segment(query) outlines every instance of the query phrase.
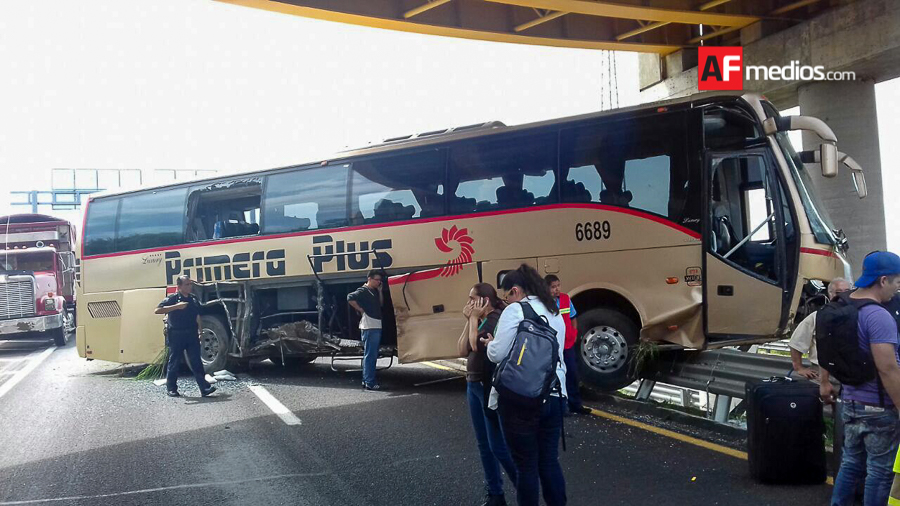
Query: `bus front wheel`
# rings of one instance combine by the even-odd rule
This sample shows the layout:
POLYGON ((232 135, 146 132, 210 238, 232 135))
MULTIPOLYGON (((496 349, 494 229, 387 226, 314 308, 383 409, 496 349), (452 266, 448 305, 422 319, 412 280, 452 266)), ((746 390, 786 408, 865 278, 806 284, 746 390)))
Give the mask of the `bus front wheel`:
POLYGON ((587 384, 602 391, 615 391, 628 385, 634 381, 632 362, 634 358, 634 348, 638 341, 639 329, 633 321, 617 310, 605 308, 597 308, 578 315, 577 320, 581 335, 576 345, 580 377, 587 384))
POLYGON ((202 328, 201 337, 201 360, 206 372, 211 374, 217 371, 224 369, 228 358, 229 344, 229 335, 224 323, 219 317, 212 315, 201 315, 202 328))

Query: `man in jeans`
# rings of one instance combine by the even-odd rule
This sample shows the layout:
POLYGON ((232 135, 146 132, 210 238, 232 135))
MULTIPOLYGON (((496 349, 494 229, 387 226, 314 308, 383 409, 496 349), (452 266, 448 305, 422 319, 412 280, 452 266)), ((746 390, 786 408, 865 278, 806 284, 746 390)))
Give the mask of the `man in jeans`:
MULTIPOLYGON (((831 502, 833 506, 853 505, 857 483, 865 476, 864 504, 881 506, 887 503, 893 477, 892 464, 900 442, 900 420, 897 409, 900 404, 900 364, 898 327, 893 315, 880 305, 890 301, 900 289, 900 256, 887 252, 875 252, 864 258, 863 275, 855 282, 858 289, 849 296, 854 299, 870 299, 880 303, 864 306, 858 312, 858 329, 860 350, 872 355, 879 378, 858 386, 844 385, 841 393, 844 428, 844 446, 840 470, 836 479, 831 502)), ((822 369, 821 385, 828 385, 828 372, 822 369)), ((831 393, 822 388, 823 397, 831 393)))
POLYGON ((361 332, 364 351, 362 382, 363 387, 368 391, 380 390, 380 386, 376 380, 376 369, 382 332, 381 313, 382 300, 381 295, 381 286, 383 278, 381 271, 373 270, 368 273, 366 283, 347 297, 349 305, 360 314, 359 328, 361 332))

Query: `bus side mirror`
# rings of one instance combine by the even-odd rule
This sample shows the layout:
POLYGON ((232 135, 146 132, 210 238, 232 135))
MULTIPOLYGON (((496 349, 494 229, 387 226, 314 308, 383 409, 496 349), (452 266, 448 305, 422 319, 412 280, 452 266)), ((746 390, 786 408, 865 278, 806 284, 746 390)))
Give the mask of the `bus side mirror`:
POLYGON ((837 157, 843 165, 850 169, 854 185, 857 193, 860 199, 867 197, 867 187, 862 167, 853 159, 848 155, 838 151, 837 157))
POLYGON ((830 178, 835 177, 838 173, 838 153, 836 145, 826 143, 820 145, 818 149, 813 151, 804 151, 800 153, 802 163, 820 164, 823 177, 830 178))

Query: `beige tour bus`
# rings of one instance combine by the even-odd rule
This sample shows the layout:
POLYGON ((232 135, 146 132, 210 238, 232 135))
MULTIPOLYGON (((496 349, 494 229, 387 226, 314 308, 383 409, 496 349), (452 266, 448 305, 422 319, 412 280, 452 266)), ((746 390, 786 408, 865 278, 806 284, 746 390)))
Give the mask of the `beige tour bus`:
POLYGON ((760 96, 718 93, 525 125, 508 127, 498 122, 407 136, 302 165, 90 197, 83 229, 76 337, 80 357, 125 363, 151 362, 164 347, 163 320, 152 312, 184 273, 198 282, 195 290, 203 305, 203 360, 207 370, 222 368, 228 362, 264 357, 283 364, 361 355, 356 313, 347 309, 346 295, 362 283, 369 269, 386 272, 383 353, 402 363, 453 357, 468 289, 477 282, 497 284, 499 276, 525 262, 561 278, 578 311, 580 366, 584 380, 597 388, 616 389, 630 382, 639 342, 667 350, 717 348, 779 339, 789 329, 805 297, 847 271, 845 237, 833 225, 816 194, 804 161, 832 178, 841 164, 851 170, 860 196, 866 195, 861 169, 836 147, 837 138, 822 121, 808 117, 783 117, 760 96), (796 153, 785 132, 808 129, 823 140, 815 151, 796 153))

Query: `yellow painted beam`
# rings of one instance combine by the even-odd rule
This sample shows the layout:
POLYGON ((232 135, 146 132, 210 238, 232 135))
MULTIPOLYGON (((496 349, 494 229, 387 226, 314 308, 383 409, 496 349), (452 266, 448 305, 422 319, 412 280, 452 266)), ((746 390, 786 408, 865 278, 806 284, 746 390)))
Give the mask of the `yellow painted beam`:
MULTIPOLYGON (((669 25, 672 22, 657 22, 648 25, 638 19, 638 24, 640 24, 641 28, 627 32, 617 36, 616 40, 621 41, 649 31, 669 25)), ((713 0, 704 4, 699 7, 699 11, 705 11, 732 1, 730 0, 713 0)))
POLYGON ((616 41, 621 41, 652 30, 671 24, 670 22, 655 22, 650 24, 644 25, 634 30, 616 36, 616 41))
POLYGON ((515 43, 519 44, 587 49, 657 53, 664 55, 682 49, 682 45, 633 43, 614 41, 602 41, 528 36, 521 34, 485 31, 417 23, 411 20, 379 18, 288 4, 266 0, 214 0, 220 2, 315 19, 397 31, 496 42, 515 43))
POLYGON ((728 3, 733 0, 713 0, 700 6, 699 10, 703 11, 708 10, 721 5, 728 3))
POLYGON ((601 1, 573 0, 484 0, 490 2, 516 6, 553 10, 595 16, 628 19, 638 19, 652 21, 691 24, 705 24, 725 26, 746 26, 760 19, 752 16, 666 9, 601 1))
POLYGON ((412 9, 404 13, 404 18, 408 19, 422 13, 444 4, 448 3, 452 0, 430 0, 429 2, 418 7, 412 9))
POLYGON ((816 3, 821 0, 801 0, 774 10, 769 15, 776 16, 781 15, 803 7, 816 3))
POLYGON ((518 33, 519 32, 526 30, 544 23, 558 18, 563 16, 567 14, 566 12, 553 12, 523 24, 514 27, 514 31, 518 33))

